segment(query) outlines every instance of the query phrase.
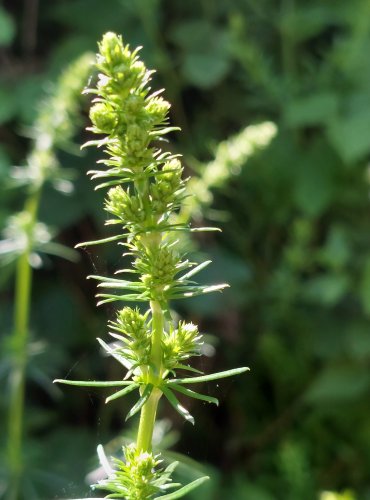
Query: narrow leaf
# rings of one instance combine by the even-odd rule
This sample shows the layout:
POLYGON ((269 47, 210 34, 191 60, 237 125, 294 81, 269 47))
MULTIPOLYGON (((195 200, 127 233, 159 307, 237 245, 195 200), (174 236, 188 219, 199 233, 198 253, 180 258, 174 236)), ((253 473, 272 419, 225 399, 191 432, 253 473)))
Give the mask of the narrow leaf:
POLYGON ((175 462, 170 463, 155 482, 155 485, 159 487, 166 484, 169 479, 179 463, 178 461, 173 461, 175 462))
POLYGON ((115 358, 119 363, 127 369, 130 370, 132 367, 132 363, 127 359, 122 356, 121 356, 105 342, 102 339, 98 338, 97 339, 99 343, 107 353, 108 354, 115 358))
POLYGON ((109 242, 116 241, 120 239, 124 239, 127 235, 128 234, 120 234, 122 235, 118 235, 102 239, 98 240, 91 241, 87 242, 80 243, 75 246, 75 248, 78 248, 90 246, 94 245, 107 243, 109 242))
POLYGON ((182 406, 176 397, 171 390, 164 386, 161 386, 161 389, 169 401, 170 403, 181 416, 194 425, 195 422, 194 419, 187 409, 182 406))
POLYGON ((119 295, 101 294, 97 294, 96 296, 100 298, 104 298, 97 303, 98 306, 108 303, 116 301, 137 302, 147 302, 149 297, 143 294, 130 294, 118 296, 119 295))
POLYGON ((105 403, 109 403, 111 401, 119 398, 126 395, 134 390, 139 387, 139 384, 135 383, 132 384, 106 398, 105 403))
POLYGON ((167 385, 178 384, 184 384, 199 383, 207 381, 211 381, 232 376, 241 374, 250 370, 250 368, 246 367, 237 368, 225 371, 207 375, 196 377, 177 379, 171 379, 167 381, 167 385))
POLYGON ((125 421, 126 419, 126 421, 137 413, 141 409, 148 399, 153 389, 153 385, 152 384, 148 384, 145 388, 143 394, 131 409, 127 415, 125 421))
POLYGON ((105 454, 104 448, 100 443, 97 448, 97 452, 99 460, 99 461, 105 472, 108 476, 114 472, 114 471, 111 466, 108 459, 105 454))
POLYGON ((163 128, 155 130, 149 133, 149 135, 154 136, 164 135, 170 132, 174 131, 178 131, 182 130, 178 127, 174 126, 170 126, 170 127, 163 128))
POLYGON ((189 365, 186 365, 179 363, 175 366, 174 370, 180 369, 190 371, 201 375, 205 373, 189 365))
POLYGON ((121 381, 123 380, 115 381, 80 381, 60 379, 56 379, 52 382, 54 383, 58 383, 66 385, 86 387, 107 387, 126 386, 132 384, 132 381, 121 381))
POLYGON ((179 278, 180 281, 186 280, 187 279, 199 272, 206 267, 213 261, 209 260, 198 265, 191 270, 187 273, 179 278))
POLYGON ((156 497, 156 499, 160 500, 175 500, 180 498, 187 494, 191 491, 199 486, 209 479, 208 475, 198 479, 188 484, 176 491, 169 494, 163 495, 165 496, 156 497))
POLYGON ((195 228, 191 228, 190 231, 193 232, 221 232, 223 231, 219 228, 215 227, 197 227, 195 228))
POLYGON ((218 399, 210 396, 204 395, 188 389, 184 388, 177 384, 171 384, 171 388, 172 388, 176 391, 193 398, 216 404, 218 407, 219 403, 218 399))
POLYGON ((173 287, 172 292, 168 295, 168 299, 180 299, 193 297, 205 294, 206 293, 211 293, 216 291, 220 291, 230 286, 227 284, 219 284, 221 285, 205 286, 196 286, 183 288, 179 287, 173 287))

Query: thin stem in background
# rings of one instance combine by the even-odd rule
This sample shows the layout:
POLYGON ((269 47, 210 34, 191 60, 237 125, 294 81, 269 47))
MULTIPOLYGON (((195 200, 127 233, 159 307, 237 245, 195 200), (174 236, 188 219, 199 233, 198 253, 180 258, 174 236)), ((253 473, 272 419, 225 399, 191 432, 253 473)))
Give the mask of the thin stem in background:
POLYGON ((22 449, 25 391, 25 380, 27 361, 27 349, 29 337, 29 324, 32 278, 32 269, 29 262, 32 248, 32 237, 38 210, 40 194, 40 190, 36 190, 26 203, 25 209, 30 216, 30 220, 27 232, 27 241, 24 253, 19 257, 16 270, 15 300, 14 309, 13 356, 13 363, 10 376, 10 400, 8 418, 8 441, 7 450, 10 473, 10 485, 7 500, 18 500, 19 488, 23 465, 22 449))

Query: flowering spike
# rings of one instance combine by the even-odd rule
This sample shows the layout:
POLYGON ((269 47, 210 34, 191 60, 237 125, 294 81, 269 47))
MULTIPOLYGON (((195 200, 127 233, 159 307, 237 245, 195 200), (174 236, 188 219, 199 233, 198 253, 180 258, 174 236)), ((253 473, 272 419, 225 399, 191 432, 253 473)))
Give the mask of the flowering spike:
MULTIPOLYGON (((92 127, 88 130, 105 136, 86 144, 103 148, 105 156, 89 174, 94 179, 99 179, 99 188, 108 188, 104 209, 113 217, 106 222, 110 225, 119 226, 119 234, 89 243, 95 244, 116 241, 125 246, 132 261, 132 269, 117 272, 121 274, 134 273, 136 282, 124 279, 93 276, 108 293, 99 293, 100 304, 119 301, 148 303, 149 308, 145 315, 138 309, 128 307, 118 310, 115 320, 108 322, 114 342, 109 345, 98 339, 104 350, 128 370, 122 383, 117 382, 117 387, 126 386, 107 398, 107 403, 137 389, 140 397, 129 412, 126 419, 140 412, 140 421, 136 443, 124 449, 124 461, 115 460, 115 469, 96 486, 110 492, 108 498, 125 498, 131 500, 142 500, 154 498, 173 499, 181 497, 208 479, 202 478, 163 496, 168 488, 182 486, 171 483, 170 476, 176 464, 163 469, 160 465, 159 456, 152 453, 152 435, 159 401, 163 394, 171 405, 188 421, 194 424, 194 419, 178 400, 173 391, 186 396, 218 404, 217 399, 182 387, 182 382, 189 383, 187 379, 174 379, 176 370, 188 370, 199 373, 196 369, 183 364, 193 356, 200 355, 202 338, 196 325, 182 321, 176 324, 170 315, 169 300, 194 296, 223 289, 226 285, 200 286, 188 279, 208 265, 209 261, 198 264, 190 262, 179 246, 176 234, 180 231, 193 231, 188 225, 175 222, 177 213, 183 205, 187 181, 182 178, 183 168, 179 156, 161 150, 155 145, 168 134, 179 129, 169 125, 168 114, 171 105, 157 92, 152 93, 149 85, 152 74, 138 58, 138 50, 132 51, 115 33, 106 33, 99 45, 96 65, 99 71, 97 85, 86 92, 96 95, 90 113, 92 127)), ((207 376, 193 377, 196 382, 207 376)), ((223 374, 214 374, 213 378, 221 378, 223 374)))

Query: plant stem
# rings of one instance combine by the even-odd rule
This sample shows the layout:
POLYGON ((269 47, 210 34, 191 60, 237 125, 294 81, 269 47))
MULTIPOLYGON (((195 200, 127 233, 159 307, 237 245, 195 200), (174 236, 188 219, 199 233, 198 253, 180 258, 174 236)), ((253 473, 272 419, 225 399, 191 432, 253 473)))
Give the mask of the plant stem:
POLYGON ((152 337, 151 360, 155 377, 161 377, 162 361, 162 341, 164 325, 164 318, 162 309, 160 303, 157 301, 151 301, 150 305, 152 313, 152 337))
POLYGON ((137 450, 140 450, 142 452, 150 452, 152 447, 152 439, 158 404, 160 398, 162 394, 160 390, 156 388, 154 388, 151 395, 148 400, 143 407, 141 411, 140 418, 137 440, 137 450))
POLYGON ((32 269, 29 263, 30 256, 32 249, 32 236, 36 220, 40 195, 40 188, 27 199, 25 210, 29 216, 29 221, 26 233, 27 240, 23 254, 19 257, 16 270, 14 317, 13 346, 13 364, 10 379, 10 398, 8 418, 8 446, 7 450, 10 473, 10 486, 8 500, 17 500, 18 496, 20 478, 22 470, 22 443, 25 385, 25 378, 27 359, 27 353, 32 275, 32 269))
MULTIPOLYGON (((152 369, 149 378, 149 382, 155 385, 160 381, 162 369, 162 340, 164 325, 164 318, 161 306, 158 301, 151 301, 150 303, 152 314, 152 334, 151 363, 152 369)), ((137 449, 143 452, 151 451, 152 439, 158 403, 162 393, 158 388, 154 387, 151 395, 148 400, 144 405, 141 411, 137 442, 137 449)))

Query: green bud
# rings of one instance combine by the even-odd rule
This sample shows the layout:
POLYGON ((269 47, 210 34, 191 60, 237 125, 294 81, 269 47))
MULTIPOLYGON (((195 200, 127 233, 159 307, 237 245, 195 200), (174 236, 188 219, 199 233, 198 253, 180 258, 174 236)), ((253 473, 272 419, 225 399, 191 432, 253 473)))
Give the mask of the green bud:
POLYGON ((142 315, 138 309, 131 309, 129 306, 117 312, 117 320, 114 322, 110 322, 110 327, 124 336, 119 339, 124 343, 122 348, 117 348, 116 351, 121 353, 126 357, 133 361, 135 365, 147 365, 149 362, 151 342, 151 335, 146 322, 147 318, 147 315, 142 315))
POLYGON ((128 150, 132 153, 139 153, 143 151, 147 147, 148 143, 148 135, 147 131, 138 125, 134 124, 128 126, 127 131, 126 141, 128 150))
POLYGON ((116 324, 120 326, 120 331, 126 335, 131 337, 135 339, 142 340, 148 336, 148 330, 147 326, 146 321, 147 316, 141 314, 137 308, 133 309, 129 307, 126 307, 117 313, 117 322, 116 324))
POLYGON ((144 221, 146 217, 144 210, 143 210, 138 196, 131 196, 120 186, 112 188, 108 191, 108 199, 106 200, 105 209, 109 212, 121 219, 123 223, 127 225, 140 223, 144 221))
POLYGON ((124 117, 126 122, 135 121, 142 111, 144 106, 144 98, 139 95, 130 95, 125 102, 124 111, 124 117))
POLYGON ((96 128, 99 133, 105 133, 110 134, 114 131, 117 124, 117 115, 109 104, 100 102, 93 105, 90 111, 90 118, 93 124, 96 128))
POLYGON ((170 249, 165 247, 160 249, 156 257, 152 262, 151 274, 153 281, 163 285, 171 283, 176 273, 176 267, 179 261, 179 257, 177 253, 170 249))
POLYGON ((177 329, 170 331, 170 333, 166 335, 163 341, 163 362, 166 369, 172 369, 176 367, 178 363, 185 360, 194 355, 199 355, 199 351, 202 336, 199 334, 198 327, 192 323, 187 323, 180 321, 177 329))
POLYGON ((163 247, 152 251, 143 248, 143 254, 135 260, 134 265, 141 275, 141 279, 145 286, 155 294, 161 294, 165 287, 172 284, 181 264, 179 256, 175 251, 167 247, 163 247))
POLYGON ((105 58, 108 65, 116 66, 124 62, 123 53, 123 46, 122 37, 115 34, 116 33, 108 32, 104 34, 104 35, 100 44, 99 43, 100 54, 105 58))
POLYGON ((149 116, 151 121, 155 123, 160 123, 164 121, 170 108, 170 103, 165 100, 161 97, 155 97, 149 99, 147 104, 145 108, 149 116))
POLYGON ((179 160, 174 159, 164 164, 162 172, 168 171, 157 177, 155 183, 152 184, 150 190, 153 207, 153 211, 161 214, 172 208, 177 208, 173 205, 178 197, 178 191, 184 184, 181 178, 183 169, 179 160))
MULTIPOLYGON (((115 459, 116 469, 108 478, 99 482, 97 487, 115 493, 115 498, 125 498, 128 500, 150 500, 161 491, 163 491, 163 484, 160 490, 159 483, 163 470, 158 467, 161 461, 151 453, 138 451, 133 444, 123 448, 125 461, 115 459)), ((166 479, 161 481, 164 484, 172 482, 168 476, 166 479)))

